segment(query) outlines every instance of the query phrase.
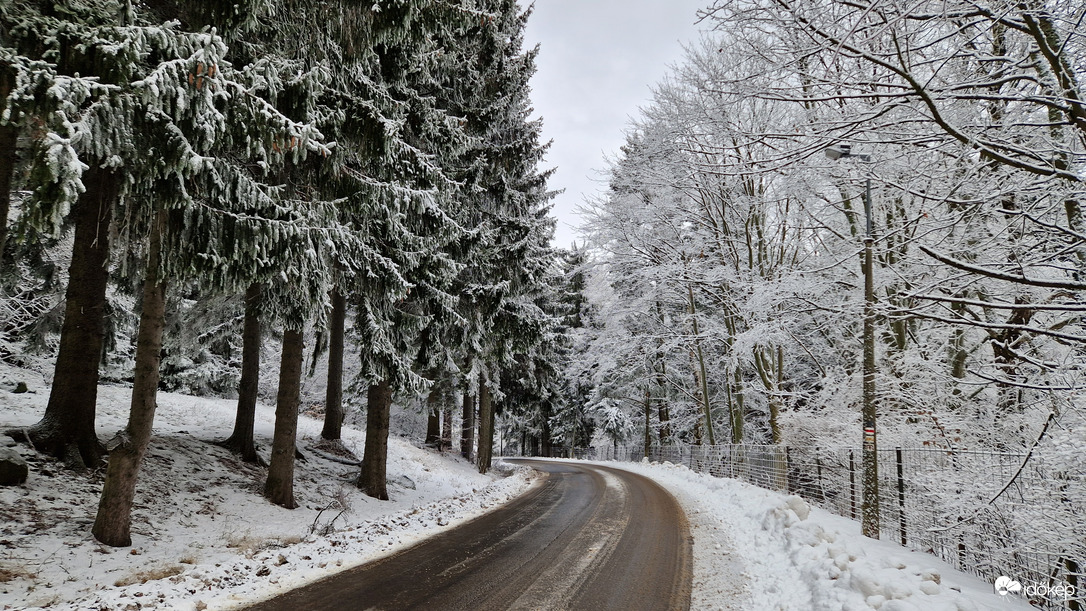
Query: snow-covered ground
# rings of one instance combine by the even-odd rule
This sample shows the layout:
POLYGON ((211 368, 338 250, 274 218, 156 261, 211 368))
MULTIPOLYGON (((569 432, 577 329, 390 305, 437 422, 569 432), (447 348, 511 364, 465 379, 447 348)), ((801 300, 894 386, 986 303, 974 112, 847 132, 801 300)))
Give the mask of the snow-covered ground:
MULTIPOLYGON (((262 499, 263 469, 245 464, 209 441, 224 438, 232 428, 235 402, 160 392, 154 437, 141 477, 136 500, 133 548, 114 549, 97 544, 89 534, 101 487, 101 474, 75 474, 21 446, 16 447, 31 463, 31 478, 25 485, 0 489, 0 609, 206 609, 232 609, 386 554, 493 509, 527 490, 536 478, 526 469, 502 466, 486 477, 458 457, 420 449, 394 436, 390 441, 389 472, 391 501, 378 501, 362 495, 352 484, 358 470, 308 450, 318 443, 321 422, 303 416, 299 423, 300 447, 309 458, 297 465, 295 492, 300 508, 286 511, 262 499)), ((604 463, 653 477, 674 494, 686 512, 694 540, 694 608, 745 611, 796 610, 962 611, 1031 608, 1015 596, 997 596, 989 584, 951 568, 934 557, 861 537, 857 523, 811 507, 798 497, 782 495, 732 480, 714 478, 673 464, 604 463)), ((0 429, 34 424, 44 410, 49 387, 40 374, 0 364, 0 429), (18 381, 28 383, 31 393, 11 393, 18 381)), ((126 420, 130 389, 103 385, 99 391, 98 431, 104 439, 112 435, 126 420)), ((266 453, 273 427, 273 407, 259 406, 256 434, 266 453)), ((364 435, 349 426, 344 432, 345 445, 360 455, 364 435)))
MULTIPOLYGON (((300 507, 291 511, 268 503, 261 495, 265 470, 246 464, 209 441, 226 438, 233 426, 235 402, 160 392, 154 435, 139 481, 133 520, 133 547, 116 549, 100 545, 89 535, 101 488, 102 474, 75 474, 21 446, 15 446, 31 464, 30 481, 19 487, 0 487, 0 609, 50 608, 62 610, 231 609, 397 550, 498 507, 528 489, 536 478, 530 470, 499 465, 494 475, 482 476, 460 457, 421 449, 392 436, 388 463, 391 502, 366 497, 352 484, 359 468, 327 460, 309 450, 320 438, 321 422, 302 416, 299 425, 299 446, 308 459, 296 465, 295 495, 300 507)), ((33 424, 43 414, 49 387, 40 374, 0 364, 0 430, 33 424), (26 382, 32 392, 21 394, 11 392, 18 381, 26 382)), ((127 418, 130 388, 100 386, 98 404, 98 434, 105 439, 123 426, 127 418)), ((273 429, 274 408, 262 405, 258 408, 256 434, 266 458, 273 429)), ((365 435, 345 427, 343 443, 360 457, 365 435)))
POLYGON ((893 543, 863 538, 858 523, 810 506, 798 496, 787 496, 737 481, 696 473, 682 465, 608 462, 600 463, 640 473, 657 481, 675 496, 687 515, 694 541, 694 571, 693 608, 698 610, 759 611, 787 610, 802 611, 847 611, 876 609, 880 611, 972 611, 1033 609, 1021 597, 996 595, 992 584, 956 570, 934 556, 905 549, 893 543))

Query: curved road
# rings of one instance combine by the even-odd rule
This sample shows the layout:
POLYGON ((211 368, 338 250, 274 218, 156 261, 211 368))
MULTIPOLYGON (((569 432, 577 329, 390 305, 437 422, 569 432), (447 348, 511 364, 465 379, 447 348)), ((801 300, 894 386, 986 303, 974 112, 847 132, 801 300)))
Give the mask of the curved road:
POLYGON ((545 481, 504 507, 385 558, 343 572, 248 608, 253 611, 410 610, 422 609, 471 610, 535 609, 544 610, 672 610, 689 608, 691 589, 691 540, 684 515, 675 500, 657 484, 640 475, 600 466, 577 463, 519 460, 547 474, 545 481))

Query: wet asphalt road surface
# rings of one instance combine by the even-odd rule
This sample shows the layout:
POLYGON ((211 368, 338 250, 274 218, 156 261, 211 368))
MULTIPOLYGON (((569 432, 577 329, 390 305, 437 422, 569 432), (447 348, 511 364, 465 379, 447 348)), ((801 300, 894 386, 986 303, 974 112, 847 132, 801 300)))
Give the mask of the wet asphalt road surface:
POLYGON ((582 463, 518 460, 547 474, 543 482, 504 507, 392 555, 343 572, 248 608, 252 611, 281 611, 506 610, 676 610, 689 608, 692 576, 691 539, 683 511, 667 492, 647 478, 621 470, 582 463))

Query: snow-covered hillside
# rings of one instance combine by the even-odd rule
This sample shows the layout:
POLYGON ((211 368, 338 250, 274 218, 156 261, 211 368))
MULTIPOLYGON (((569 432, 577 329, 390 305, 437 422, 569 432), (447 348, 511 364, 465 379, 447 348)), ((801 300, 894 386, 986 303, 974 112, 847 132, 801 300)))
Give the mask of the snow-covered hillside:
MULTIPOLYGON (((30 480, 23 486, 0 488, 0 609, 226 609, 281 591, 335 571, 370 560, 497 507, 529 488, 534 478, 530 471, 499 468, 496 475, 481 475, 455 454, 440 455, 392 437, 388 463, 391 501, 377 501, 362 494, 353 484, 358 468, 329 460, 311 448, 318 444, 321 423, 303 416, 299 423, 299 447, 308 459, 297 463, 295 492, 300 508, 289 511, 265 501, 261 494, 265 473, 209 442, 227 437, 233 425, 235 402, 160 392, 154 437, 140 477, 133 520, 133 547, 115 549, 100 545, 89 535, 102 485, 102 473, 76 474, 22 446, 15 446, 31 464, 30 480)), ((49 387, 40 374, 0 364, 0 429, 34 424, 43 414, 49 387), (18 381, 27 383, 30 393, 12 393, 18 381)), ((98 404, 98 434, 106 440, 122 427, 127 415, 130 388, 100 386, 98 404)), ((267 453, 273 428, 274 408, 259 406, 256 429, 257 442, 267 453)), ((360 456, 365 436, 349 427, 344 432, 344 444, 360 456)))

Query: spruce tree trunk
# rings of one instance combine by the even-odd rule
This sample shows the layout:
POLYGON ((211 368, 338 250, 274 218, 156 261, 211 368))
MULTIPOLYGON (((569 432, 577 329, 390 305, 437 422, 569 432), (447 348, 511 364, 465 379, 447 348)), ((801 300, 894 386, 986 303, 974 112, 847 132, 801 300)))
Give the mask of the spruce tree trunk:
POLYGON ((304 360, 304 350, 303 333, 299 330, 286 330, 284 333, 272 450, 264 492, 264 496, 272 502, 285 508, 292 509, 296 507, 293 492, 294 463, 296 454, 296 437, 302 372, 304 360))
POLYGON ((16 159, 16 146, 18 131, 15 126, 9 125, 0 127, 0 260, 2 260, 6 248, 8 232, 8 218, 10 207, 10 195, 16 159))
POLYGON ((337 289, 331 292, 332 309, 329 322, 328 369, 324 426, 321 435, 325 440, 340 440, 343 420, 345 415, 342 402, 345 323, 347 305, 345 295, 337 289))
POLYGON ((440 448, 443 452, 451 449, 452 433, 453 411, 451 402, 452 398, 451 394, 447 396, 442 408, 442 431, 440 448))
MULTIPOLYGON (((15 125, 2 125, 0 129, 0 260, 2 260, 5 251, 8 233, 8 216, 10 208, 10 193, 16 158, 16 149, 18 129, 15 125)), ((14 75, 10 66, 1 66, 0 71, 0 100, 5 100, 14 87, 14 75)), ((0 113, 5 108, 0 105, 0 113)))
POLYGON ((466 391, 463 396, 462 413, 462 421, 460 445, 460 449, 462 457, 467 460, 471 460, 474 441, 475 413, 475 397, 466 391))
POLYGON ((424 444, 428 446, 439 448, 441 436, 440 426, 441 400, 441 392, 438 384, 434 384, 427 398, 427 430, 424 444))
POLYGON ((235 424, 231 436, 219 444, 241 455, 243 461, 251 463, 263 464, 255 445, 254 434, 255 414, 258 396, 262 333, 259 313, 262 299, 262 284, 254 283, 247 288, 245 296, 245 311, 243 327, 243 346, 241 374, 235 424))
POLYGON ((549 419, 544 419, 541 428, 541 434, 539 440, 533 443, 533 454, 541 454, 545 457, 553 457, 553 445, 549 419))
POLYGON ((112 445, 100 502, 92 533, 97 540, 106 545, 118 547, 131 545, 130 527, 132 506, 139 469, 150 440, 155 412, 165 316, 165 282, 159 274, 162 235, 166 226, 166 213, 158 208, 150 236, 135 360, 135 369, 129 420, 125 429, 116 436, 112 445))
MULTIPOLYGON (((43 418, 26 432, 29 439, 38 450, 65 461, 71 468, 96 467, 100 464, 105 451, 95 432, 95 409, 99 370, 104 334, 104 319, 108 278, 109 232, 114 204, 119 196, 121 179, 118 174, 100 167, 94 167, 84 172, 82 180, 86 190, 79 198, 71 213, 75 223, 74 243, 66 294, 65 315, 61 330, 60 343, 49 400, 43 418)), ((17 438, 25 437, 21 430, 8 432, 17 438)))
POLYGON ((360 475, 357 484, 367 495, 382 500, 388 500, 386 480, 387 451, 392 393, 389 380, 383 380, 369 387, 367 399, 367 425, 365 445, 360 475))
POLYGON ((479 473, 484 474, 488 472, 491 464, 493 444, 494 422, 494 416, 490 393, 486 385, 486 378, 481 373, 479 392, 479 440, 477 454, 477 465, 479 473))

